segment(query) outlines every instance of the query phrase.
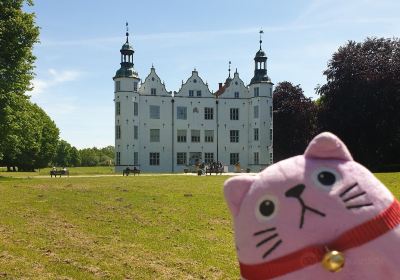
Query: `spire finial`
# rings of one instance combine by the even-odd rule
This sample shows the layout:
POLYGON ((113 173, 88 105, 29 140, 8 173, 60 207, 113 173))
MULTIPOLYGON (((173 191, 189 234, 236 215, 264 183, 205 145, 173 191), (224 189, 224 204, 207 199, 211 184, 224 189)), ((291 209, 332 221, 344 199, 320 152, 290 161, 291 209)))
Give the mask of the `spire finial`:
POLYGON ((262 35, 264 32, 262 29, 262 27, 259 32, 260 36, 260 41, 259 39, 260 47, 260 51, 262 48, 262 35))
POLYGON ((231 61, 229 61, 229 68, 228 69, 229 73, 229 77, 230 79, 231 65, 231 61))
POLYGON ((126 41, 128 44, 129 40, 128 41, 129 38, 129 29, 128 22, 126 22, 126 41))

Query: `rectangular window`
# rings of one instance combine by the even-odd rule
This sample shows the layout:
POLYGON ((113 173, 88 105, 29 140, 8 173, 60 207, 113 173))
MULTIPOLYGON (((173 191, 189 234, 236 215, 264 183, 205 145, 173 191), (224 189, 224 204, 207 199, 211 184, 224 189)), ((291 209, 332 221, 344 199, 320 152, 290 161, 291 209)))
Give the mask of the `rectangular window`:
POLYGON ((233 143, 238 143, 239 141, 239 130, 230 130, 230 142, 233 143))
POLYGON ((121 105, 119 101, 117 101, 116 104, 116 115, 120 115, 121 111, 121 105))
POLYGON ((200 130, 191 130, 191 142, 200 142, 200 130))
POLYGON ((189 90, 189 97, 193 97, 194 95, 194 90, 189 90))
POLYGON ((160 129, 150 129, 150 142, 160 142, 160 129))
POLYGON ((202 95, 201 90, 198 90, 196 93, 197 97, 201 97, 202 95))
POLYGON ((120 165, 120 152, 116 152, 116 164, 117 166, 120 165))
POLYGON ((254 97, 259 97, 259 89, 260 88, 256 87, 254 89, 254 97))
POLYGON ((230 108, 230 120, 239 120, 239 108, 230 108))
POLYGON ((259 118, 259 106, 258 105, 253 107, 254 117, 255 119, 259 118))
POLYGON ((273 130, 274 129, 270 128, 270 140, 272 143, 273 139, 273 130))
POLYGON ((138 103, 136 102, 134 102, 134 116, 138 116, 138 103))
POLYGON ((151 95, 156 95, 156 88, 151 88, 151 95))
POLYGON ((138 152, 134 152, 134 165, 138 165, 138 152))
POLYGON ((138 139, 138 126, 134 126, 134 139, 138 139))
POLYGON ((155 166, 160 165, 160 153, 156 152, 150 152, 149 155, 149 164, 155 166))
POLYGON ((212 143, 214 138, 214 131, 212 130, 205 130, 205 131, 204 135, 205 139, 204 138, 205 142, 210 143, 212 143))
POLYGON ((120 139, 121 137, 121 129, 120 125, 116 125, 116 139, 120 139))
POLYGON ((230 153, 230 163, 231 165, 235 165, 235 164, 239 163, 239 153, 230 153))
POLYGON ((234 92, 234 98, 237 99, 239 98, 239 92, 234 92))
POLYGON ((259 164, 259 153, 258 152, 254 152, 254 164, 259 164))
POLYGON ((274 163, 273 162, 273 154, 274 153, 270 152, 270 164, 274 163))
POLYGON ((179 106, 177 108, 177 119, 179 119, 186 120, 187 118, 187 107, 183 107, 179 106))
POLYGON ((212 120, 213 118, 213 108, 207 107, 205 107, 204 110, 204 116, 205 120, 212 120))
POLYGON ((178 152, 177 155, 177 165, 186 165, 187 163, 187 153, 185 152, 178 152))
POLYGON ((182 143, 187 141, 187 130, 177 130, 177 142, 181 142, 182 143))
POLYGON ((160 106, 154 105, 150 105, 150 119, 160 119, 160 106))
POLYGON ((270 96, 272 96, 272 88, 269 89, 270 96))
POLYGON ((120 81, 116 81, 115 84, 115 91, 120 91, 121 89, 121 82, 120 81))
POLYGON ((136 82, 133 83, 134 91, 135 92, 137 92, 137 89, 138 83, 136 82))
POLYGON ((206 165, 208 163, 210 163, 214 162, 214 153, 204 153, 205 161, 206 165))
POLYGON ((258 128, 254 128, 254 141, 258 141, 259 139, 259 129, 258 128))
POLYGON ((270 106, 270 116, 271 120, 273 116, 273 108, 274 107, 270 106))

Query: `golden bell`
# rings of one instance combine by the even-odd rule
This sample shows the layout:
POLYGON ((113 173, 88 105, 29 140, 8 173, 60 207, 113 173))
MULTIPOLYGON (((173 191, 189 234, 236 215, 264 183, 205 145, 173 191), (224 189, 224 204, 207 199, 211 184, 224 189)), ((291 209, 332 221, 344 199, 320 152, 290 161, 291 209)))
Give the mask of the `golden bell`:
POLYGON ((344 255, 340 252, 336 251, 328 251, 324 256, 322 260, 322 266, 327 270, 331 272, 339 272, 343 267, 345 263, 345 259, 344 255))

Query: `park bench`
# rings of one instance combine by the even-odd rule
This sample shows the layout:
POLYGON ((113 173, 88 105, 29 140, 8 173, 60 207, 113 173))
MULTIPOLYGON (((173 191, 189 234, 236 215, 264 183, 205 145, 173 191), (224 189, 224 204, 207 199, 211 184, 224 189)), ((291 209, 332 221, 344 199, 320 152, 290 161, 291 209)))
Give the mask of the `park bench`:
POLYGON ((53 177, 53 176, 55 177, 60 176, 58 177, 64 176, 68 176, 69 178, 69 171, 67 170, 51 170, 50 172, 50 176, 53 177))
POLYGON ((137 173, 139 176, 140 172, 140 169, 134 168, 135 169, 130 169, 129 167, 123 170, 123 176, 129 176, 130 173, 134 174, 135 177, 137 173))

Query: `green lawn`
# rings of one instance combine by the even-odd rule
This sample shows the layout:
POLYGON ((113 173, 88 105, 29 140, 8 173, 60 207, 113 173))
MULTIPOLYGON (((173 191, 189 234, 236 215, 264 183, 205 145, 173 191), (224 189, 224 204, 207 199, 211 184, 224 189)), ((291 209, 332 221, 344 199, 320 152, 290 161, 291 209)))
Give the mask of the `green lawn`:
MULTIPOLYGON (((0 278, 13 279, 207 279, 239 279, 239 274, 233 240, 230 217, 222 195, 222 185, 227 176, 153 176, 120 177, 66 178, 24 178, 0 177, 0 278)), ((396 195, 400 198, 400 173, 376 174, 396 195)))
MULTIPOLYGON (((70 167, 68 168, 70 175, 70 176, 81 175, 108 175, 115 174, 114 171, 114 167, 112 166, 97 166, 95 167, 70 167)), ((6 172, 6 168, 4 167, 0 167, 0 176, 7 177, 26 177, 45 176, 49 176, 49 175, 51 168, 45 168, 37 170, 34 172, 6 172)), ((58 167, 59 170, 62 167, 58 167)))

